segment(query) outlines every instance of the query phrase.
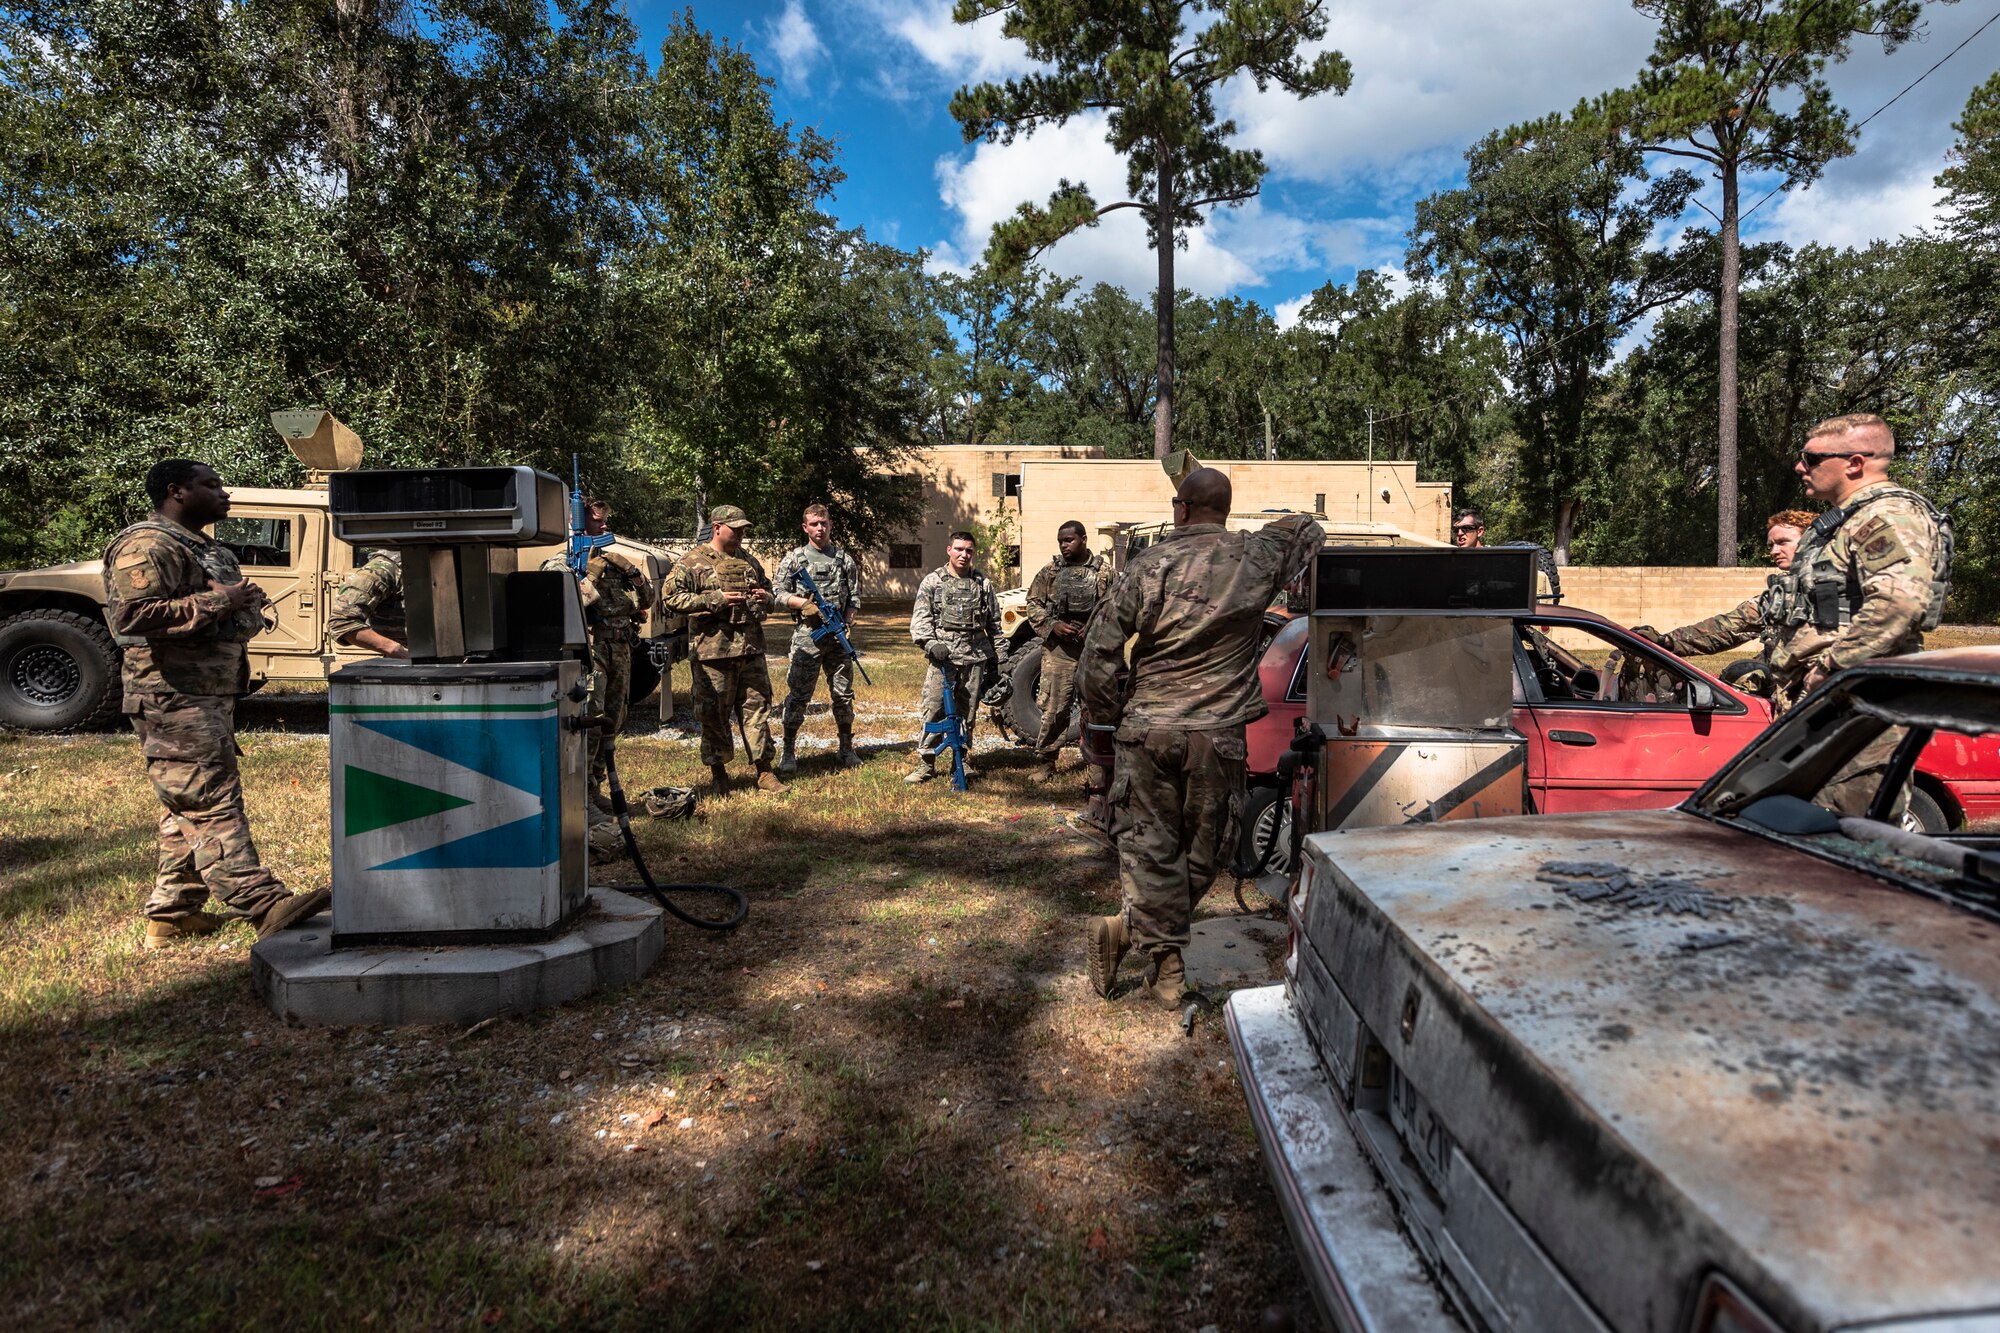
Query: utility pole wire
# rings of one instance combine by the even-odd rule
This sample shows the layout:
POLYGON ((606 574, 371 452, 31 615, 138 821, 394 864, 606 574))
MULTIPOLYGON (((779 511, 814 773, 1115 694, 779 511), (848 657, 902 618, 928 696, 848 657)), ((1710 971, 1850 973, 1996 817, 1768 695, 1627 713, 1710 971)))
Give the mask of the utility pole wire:
MULTIPOLYGON (((1853 127, 1856 133, 1891 107, 2000 19, 2000 11, 1996 11, 1994 15, 1910 83, 1853 127)), ((1781 184, 1769 191, 1739 216, 1739 225, 1742 218, 1746 218, 1765 202, 1785 187, 1781 184)))

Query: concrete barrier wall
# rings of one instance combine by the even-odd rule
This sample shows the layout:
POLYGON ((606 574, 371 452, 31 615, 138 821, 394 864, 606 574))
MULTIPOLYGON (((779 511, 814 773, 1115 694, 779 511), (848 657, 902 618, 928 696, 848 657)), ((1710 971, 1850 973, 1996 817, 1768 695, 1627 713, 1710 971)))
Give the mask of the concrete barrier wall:
POLYGON ((1563 604, 1594 611, 1624 625, 1649 624, 1662 631, 1690 624, 1755 598, 1763 589, 1771 569, 1760 567, 1730 569, 1687 567, 1569 567, 1562 569, 1563 604))

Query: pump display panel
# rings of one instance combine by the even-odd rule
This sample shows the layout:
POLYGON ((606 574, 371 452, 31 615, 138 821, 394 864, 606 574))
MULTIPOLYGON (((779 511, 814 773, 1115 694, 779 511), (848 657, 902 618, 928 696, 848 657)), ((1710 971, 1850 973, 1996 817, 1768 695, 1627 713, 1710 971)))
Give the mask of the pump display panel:
POLYGON ((1537 552, 1531 548, 1436 549, 1329 547, 1317 553, 1312 592, 1314 612, 1356 616, 1405 615, 1527 615, 1535 612, 1537 584, 1537 552))
POLYGON ((353 544, 534 546, 564 539, 568 518, 565 487, 559 478, 525 466, 348 471, 331 475, 328 502, 336 536, 353 544))

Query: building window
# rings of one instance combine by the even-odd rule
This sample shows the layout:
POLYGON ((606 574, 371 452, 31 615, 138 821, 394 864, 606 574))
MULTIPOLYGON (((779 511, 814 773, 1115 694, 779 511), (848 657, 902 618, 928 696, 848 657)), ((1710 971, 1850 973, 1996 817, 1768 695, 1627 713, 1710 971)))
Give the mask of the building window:
POLYGON ((1315 493, 1314 500, 1314 513, 1323 515, 1327 512, 1326 503, 1326 497, 1325 493, 1315 493))
POLYGON ((1019 568, 1021 564, 1021 547, 1017 545, 1010 545, 1005 548, 1005 568, 1019 568))
POLYGON ((992 493, 995 498, 1018 498, 1020 494, 1020 477, 1018 473, 992 473, 991 477, 992 481, 992 493))
POLYGON ((892 543, 889 547, 888 567, 892 569, 918 569, 923 567, 923 547, 921 543, 892 543))

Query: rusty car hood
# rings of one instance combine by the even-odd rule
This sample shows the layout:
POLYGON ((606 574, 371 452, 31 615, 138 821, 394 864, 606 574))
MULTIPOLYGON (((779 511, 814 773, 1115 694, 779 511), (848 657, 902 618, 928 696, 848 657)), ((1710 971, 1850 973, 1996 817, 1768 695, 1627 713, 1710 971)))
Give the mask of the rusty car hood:
POLYGON ((1315 836, 1335 873, 1308 894, 1308 928, 1374 1031, 1393 1034, 1415 990, 1434 997, 1412 1035, 1386 1041, 1472 1163, 1619 1327, 1674 1328, 1686 1314, 1664 1296, 1720 1266, 1789 1326, 1827 1327, 1927 1312, 2000 1309, 2000 929, 1953 907, 1690 814, 1672 810, 1497 819, 1315 836), (1659 1289, 1628 1307, 1582 1271, 1667 1266, 1659 1289))

